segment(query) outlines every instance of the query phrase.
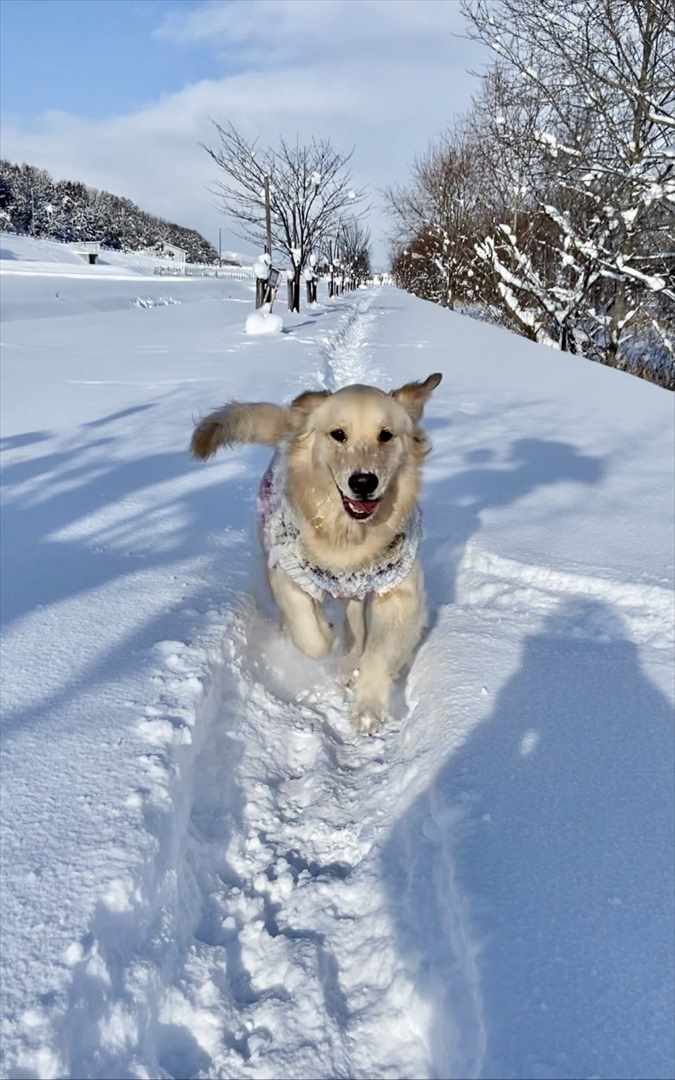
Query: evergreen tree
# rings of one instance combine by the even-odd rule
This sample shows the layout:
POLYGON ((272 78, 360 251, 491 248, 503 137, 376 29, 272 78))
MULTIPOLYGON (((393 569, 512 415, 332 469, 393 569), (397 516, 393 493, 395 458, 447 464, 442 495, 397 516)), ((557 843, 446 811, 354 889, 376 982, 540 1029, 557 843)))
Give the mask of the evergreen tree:
POLYGON ((146 213, 128 199, 69 180, 55 182, 47 171, 25 164, 20 165, 0 160, 0 225, 16 232, 62 241, 96 241, 112 249, 134 251, 156 248, 163 241, 184 248, 188 262, 214 263, 218 260, 216 250, 197 232, 146 213))

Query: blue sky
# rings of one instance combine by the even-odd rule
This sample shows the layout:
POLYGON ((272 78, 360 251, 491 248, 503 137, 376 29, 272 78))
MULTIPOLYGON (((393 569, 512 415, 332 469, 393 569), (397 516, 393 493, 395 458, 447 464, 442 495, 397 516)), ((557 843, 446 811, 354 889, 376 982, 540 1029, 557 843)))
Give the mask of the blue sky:
POLYGON ((466 106, 477 85, 466 69, 481 65, 480 47, 460 37, 464 23, 456 0, 1 0, 2 96, 1 156, 46 167, 58 178, 76 179, 130 197, 147 210, 198 229, 213 242, 222 225, 227 246, 246 250, 221 215, 211 188, 219 176, 199 144, 212 138, 212 119, 235 122, 248 136, 275 143, 279 137, 330 137, 338 149, 354 149, 353 182, 371 190, 372 226, 378 258, 385 259, 388 227, 380 192, 387 184, 405 181, 411 162, 466 106))
POLYGON ((150 102, 162 93, 179 90, 188 82, 218 77, 223 71, 222 59, 215 54, 207 42, 181 42, 163 38, 154 33, 164 20, 200 5, 184 0, 180 3, 151 0, 2 0, 0 7, 1 29, 0 46, 3 112, 12 119, 27 120, 49 110, 72 112, 91 118, 102 118, 150 102))

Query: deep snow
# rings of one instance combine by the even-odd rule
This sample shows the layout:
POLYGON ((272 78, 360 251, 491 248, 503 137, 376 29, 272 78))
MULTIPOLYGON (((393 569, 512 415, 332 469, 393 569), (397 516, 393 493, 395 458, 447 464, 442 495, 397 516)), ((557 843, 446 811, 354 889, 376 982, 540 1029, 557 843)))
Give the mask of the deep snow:
POLYGON ((549 350, 387 288, 356 293, 285 321, 285 333, 260 340, 243 333, 252 288, 244 282, 190 281, 188 302, 144 309, 133 306, 134 282, 71 282, 67 317, 40 277, 28 275, 3 332, 3 498, 2 1075, 97 1077, 668 1077, 673 1075, 673 867, 672 590, 673 398, 657 387, 549 350), (229 397, 285 400, 302 388, 366 381, 389 387, 438 369, 445 373, 426 420, 435 447, 426 467, 424 560, 431 606, 430 627, 399 699, 396 719, 375 739, 354 736, 331 662, 304 661, 280 635, 264 591, 255 541, 255 490, 269 453, 246 447, 199 466, 185 452, 194 416, 229 397), (110 290, 111 307, 91 306, 92 289, 110 290))

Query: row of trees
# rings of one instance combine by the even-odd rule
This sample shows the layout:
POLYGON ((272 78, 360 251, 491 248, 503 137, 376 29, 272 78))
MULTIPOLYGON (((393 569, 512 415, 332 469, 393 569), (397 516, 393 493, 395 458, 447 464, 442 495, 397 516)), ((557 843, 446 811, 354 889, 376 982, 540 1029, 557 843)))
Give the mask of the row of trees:
POLYGON ((71 181, 54 181, 47 171, 26 164, 20 165, 0 160, 0 226, 20 233, 63 241, 98 241, 108 248, 130 250, 151 249, 166 241, 186 250, 188 262, 217 262, 217 252, 198 232, 165 221, 143 211, 130 200, 71 181))
POLYGON ((496 56, 468 113, 414 165, 410 184, 386 192, 396 231, 393 271, 399 285, 445 305, 480 305, 529 338, 633 370, 675 389, 675 21, 669 0, 462 0, 471 35, 486 44, 496 56))
POLYGON ((341 290, 346 286, 352 290, 371 276, 370 251, 371 235, 369 229, 356 217, 349 217, 340 220, 335 242, 329 239, 324 255, 323 272, 339 278, 341 290))
POLYGON ((352 188, 350 173, 351 154, 342 154, 326 139, 290 143, 282 138, 276 147, 260 145, 249 140, 232 124, 225 126, 215 123, 216 141, 203 147, 221 171, 221 178, 213 188, 224 212, 238 226, 240 237, 267 251, 269 237, 273 254, 282 253, 292 271, 291 308, 299 311, 302 276, 314 265, 351 282, 364 279, 370 272, 369 235, 362 225, 364 192, 352 188))

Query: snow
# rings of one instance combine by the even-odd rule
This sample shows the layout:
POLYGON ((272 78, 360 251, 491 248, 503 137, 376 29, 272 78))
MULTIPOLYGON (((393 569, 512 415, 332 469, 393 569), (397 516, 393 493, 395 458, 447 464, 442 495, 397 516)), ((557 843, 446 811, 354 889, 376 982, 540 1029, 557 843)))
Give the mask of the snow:
POLYGON ((281 334, 283 328, 283 320, 281 316, 271 311, 269 304, 264 304, 260 309, 255 311, 247 316, 245 326, 245 331, 247 335, 256 335, 260 336, 281 334))
POLYGON ((96 263, 93 267, 69 244, 9 233, 0 233, 0 266, 4 275, 14 274, 74 276, 87 280, 107 279, 124 280, 141 277, 154 279, 154 268, 163 262, 159 257, 136 252, 128 253, 103 248, 96 263))
POLYGON ((207 298, 252 304, 255 288, 253 280, 248 283, 228 279, 173 277, 169 281, 152 273, 159 260, 150 256, 104 250, 98 264, 91 267, 64 244, 0 232, 0 289, 3 323, 20 319, 78 315, 86 312, 108 312, 133 306, 148 308, 168 302, 186 303, 207 298))
MULTIPOLYGON (((15 276, 47 276, 94 282, 103 281, 148 281, 158 285, 158 277, 155 271, 159 268, 171 275, 172 282, 189 282, 195 279, 182 275, 169 259, 141 252, 125 252, 102 248, 96 264, 92 266, 68 244, 9 233, 0 232, 0 268, 4 280, 8 281, 15 276)), ((225 277, 229 274, 240 277, 249 272, 247 268, 240 266, 218 267, 218 275, 225 277)), ((215 273, 216 267, 208 266, 208 271, 215 273)), ((225 252, 224 259, 233 254, 225 252)))
POLYGON ((643 273, 638 269, 630 265, 623 256, 618 255, 615 260, 617 268, 626 275, 645 284, 647 288, 655 292, 665 289, 666 283, 665 279, 657 275, 648 275, 643 273))
POLYGON ((262 280, 268 280, 271 266, 271 259, 268 253, 263 253, 257 257, 253 265, 253 273, 256 278, 262 280))
POLYGON ((329 305, 286 318, 286 331, 265 342, 243 333, 242 303, 254 304, 250 284, 198 279, 170 289, 182 302, 140 311, 131 301, 148 290, 129 283, 59 279, 69 290, 65 313, 49 278, 1 274, 11 316, 3 331, 3 674, 1 1035, 2 1075, 96 1077, 667 1077, 673 1075, 673 412, 670 394, 641 380, 538 345, 386 287, 341 296, 329 305), (445 375, 426 416, 434 447, 426 466, 424 563, 431 608, 429 629, 398 699, 396 717, 377 738, 355 736, 333 658, 321 664, 304 659, 282 638, 263 586, 255 536, 255 494, 269 451, 240 447, 203 466, 185 452, 194 418, 227 399, 287 400, 302 389, 366 381, 388 388, 437 370, 445 375))

